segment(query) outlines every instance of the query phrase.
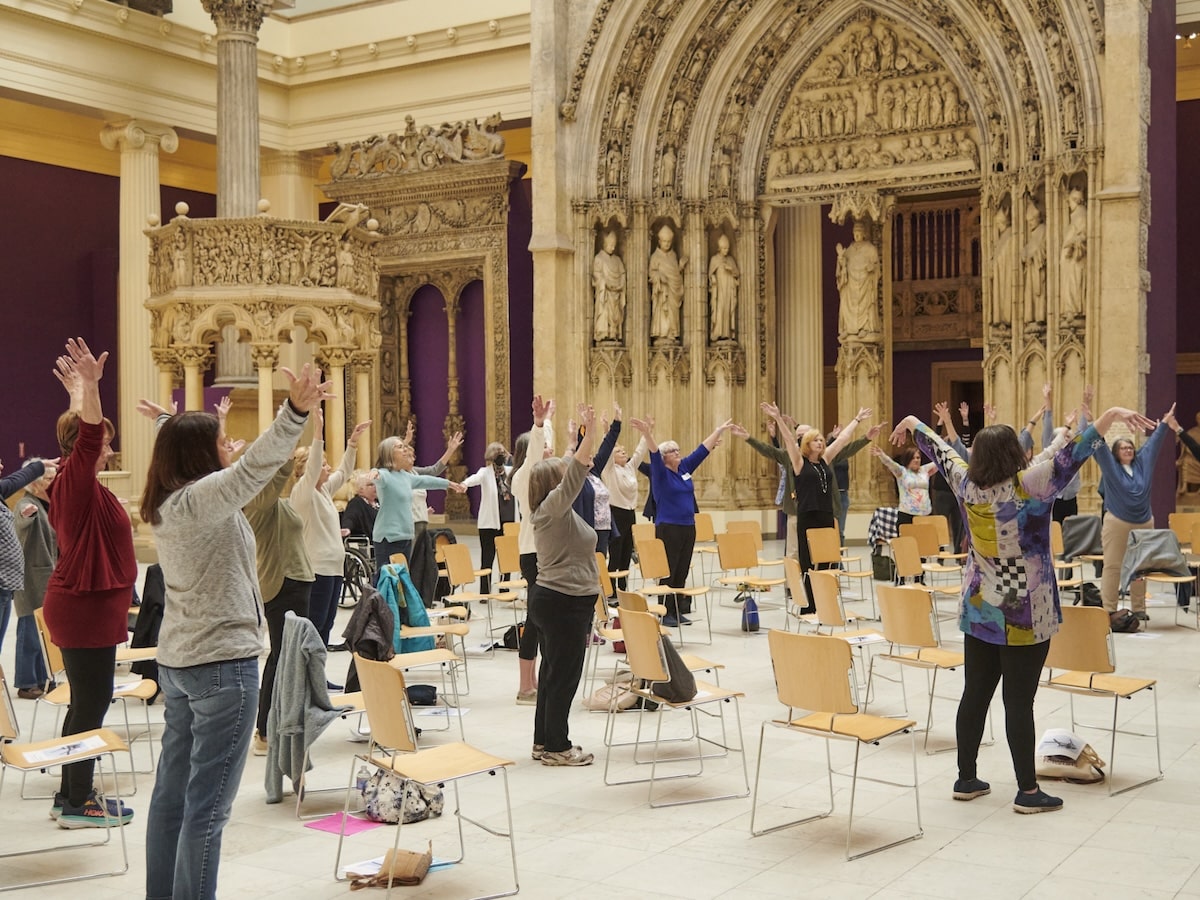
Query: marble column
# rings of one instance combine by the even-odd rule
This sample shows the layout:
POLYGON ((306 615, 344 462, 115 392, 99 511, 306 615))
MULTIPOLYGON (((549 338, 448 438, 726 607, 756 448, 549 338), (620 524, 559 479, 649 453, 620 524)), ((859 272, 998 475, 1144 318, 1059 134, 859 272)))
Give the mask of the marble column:
MULTIPOLYGON (((370 395, 371 378, 374 360, 371 354, 356 353, 352 360, 352 367, 355 383, 355 423, 363 422, 374 419, 372 411, 372 399, 370 395)), ((376 430, 373 425, 361 434, 358 444, 356 468, 370 468, 376 430)))
POLYGON ((319 211, 316 184, 320 167, 320 157, 307 152, 264 150, 261 159, 261 195, 271 203, 270 215, 282 219, 310 221, 318 218, 319 211))
POLYGON ((327 380, 332 382, 333 397, 326 401, 325 432, 326 456, 331 465, 339 466, 346 442, 346 384, 345 377, 346 367, 350 359, 350 350, 338 347, 321 347, 320 352, 321 365, 327 380))
POLYGON ((211 362, 212 356, 208 347, 200 345, 181 345, 176 348, 184 370, 184 409, 191 411, 204 410, 204 396, 203 373, 211 362))
POLYGON ((177 133, 168 126, 139 120, 127 119, 106 124, 99 136, 105 149, 120 151, 118 323, 117 372, 120 394, 117 422, 123 469, 132 473, 132 490, 140 494, 151 453, 154 432, 137 412, 135 405, 139 399, 157 396, 160 390, 154 359, 149 350, 150 316, 144 304, 149 294, 149 241, 144 233, 150 216, 161 217, 159 166, 159 151, 174 153, 178 147, 177 133))
POLYGON ((776 294, 779 328, 776 346, 783 349, 778 356, 778 405, 798 420, 823 428, 823 388, 821 207, 816 204, 779 208, 775 232, 776 264, 776 294))
POLYGON ((259 116, 257 73, 258 32, 265 14, 272 6, 271 0, 200 0, 217 27, 217 217, 242 217, 255 215, 260 197, 259 116))
POLYGON ((258 430, 260 434, 264 432, 270 427, 275 415, 273 380, 273 373, 278 363, 279 351, 278 345, 272 344, 255 343, 250 347, 257 374, 257 385, 258 393, 257 402, 258 430))

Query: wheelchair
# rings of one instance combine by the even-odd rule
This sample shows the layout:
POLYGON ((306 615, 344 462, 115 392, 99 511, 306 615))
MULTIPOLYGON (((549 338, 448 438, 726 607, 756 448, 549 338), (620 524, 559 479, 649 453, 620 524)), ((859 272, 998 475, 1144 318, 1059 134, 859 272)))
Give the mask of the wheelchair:
POLYGON ((373 544, 370 539, 362 536, 346 536, 343 541, 345 550, 342 590, 338 605, 342 608, 350 608, 357 604, 365 588, 373 584, 375 568, 373 544))

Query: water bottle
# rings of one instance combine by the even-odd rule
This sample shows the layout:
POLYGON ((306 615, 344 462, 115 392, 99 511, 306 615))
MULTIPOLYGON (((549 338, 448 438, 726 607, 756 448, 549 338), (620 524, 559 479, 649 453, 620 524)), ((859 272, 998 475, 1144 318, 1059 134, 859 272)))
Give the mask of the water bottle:
POLYGON ((360 795, 364 794, 366 789, 369 777, 369 773, 366 765, 361 765, 356 775, 356 786, 357 790, 360 795))

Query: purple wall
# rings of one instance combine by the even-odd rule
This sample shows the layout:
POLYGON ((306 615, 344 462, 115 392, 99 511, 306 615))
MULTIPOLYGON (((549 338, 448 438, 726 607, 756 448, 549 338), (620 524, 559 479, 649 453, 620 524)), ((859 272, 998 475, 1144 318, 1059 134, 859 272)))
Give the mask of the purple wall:
MULTIPOLYGON (((1162 415, 1176 399, 1176 320, 1177 253, 1176 186, 1175 13, 1174 4, 1157 3, 1150 6, 1148 37, 1151 74, 1151 111, 1148 144, 1152 214, 1149 231, 1149 266, 1152 288, 1147 299, 1147 340, 1153 363, 1146 377, 1148 415, 1156 418, 1162 415)), ((1172 452, 1165 452, 1160 455, 1155 473, 1152 502, 1157 525, 1165 528, 1168 513, 1173 510, 1176 473, 1172 452)), ((1189 146, 1188 159, 1195 152, 1189 146)))
MULTIPOLYGON (((448 413, 447 385, 448 327, 444 300, 437 288, 427 285, 418 289, 413 298, 408 329, 410 350, 409 369, 412 383, 413 413, 416 419, 416 456, 418 465, 430 465, 442 455, 445 445, 442 428, 448 413)), ((440 512, 444 509, 444 493, 431 491, 428 504, 440 512)))
POLYGON ((495 438, 506 442, 510 452, 517 436, 531 426, 531 402, 534 391, 533 378, 533 272, 532 255, 528 249, 532 231, 532 179, 521 179, 514 182, 511 190, 508 235, 510 376, 511 421, 511 436, 495 438))
MULTIPOLYGON (((1200 308, 1200 255, 1194 252, 1194 238, 1200 231, 1200 182, 1190 178, 1174 179, 1177 217, 1176 242, 1177 276, 1176 287, 1176 348, 1179 353, 1200 353, 1200 328, 1195 328, 1195 311, 1200 308)), ((1176 158, 1191 158, 1200 143, 1200 99, 1176 103, 1176 158)), ((1176 378, 1176 398, 1180 423, 1189 428, 1194 420, 1193 415, 1200 410, 1200 374, 1193 375, 1183 374, 1176 378)))
MULTIPOLYGON (((462 457, 468 473, 474 472, 482 465, 484 448, 493 440, 507 442, 507 435, 492 435, 487 432, 487 405, 485 367, 484 314, 484 289, 482 281, 474 281, 465 287, 461 296, 461 305, 456 336, 456 348, 459 377, 460 411, 466 424, 462 457)), ((477 516, 480 491, 478 487, 468 491, 472 516, 477 516)))
MULTIPOLYGON (((982 349, 964 348, 960 349, 897 351, 893 352, 893 385, 891 418, 893 423, 912 413, 927 423, 932 421, 933 411, 931 407, 932 393, 932 364, 937 363, 970 361, 982 362, 982 349)), ((972 420, 975 413, 982 410, 972 409, 972 420)), ((951 403, 952 397, 941 398, 951 403)))

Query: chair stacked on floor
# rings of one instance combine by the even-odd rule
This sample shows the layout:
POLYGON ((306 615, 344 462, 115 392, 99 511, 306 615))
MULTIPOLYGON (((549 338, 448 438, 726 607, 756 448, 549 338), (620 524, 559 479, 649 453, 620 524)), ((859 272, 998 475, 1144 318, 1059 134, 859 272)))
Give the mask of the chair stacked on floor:
MULTIPOLYGON (((114 777, 117 771, 115 753, 129 753, 129 747, 111 730, 103 728, 33 743, 18 743, 20 733, 6 678, 0 669, 0 756, 0 793, 3 787, 4 777, 10 769, 20 772, 22 776, 54 766, 95 759, 98 767, 98 781, 103 784, 105 771, 104 760, 109 759, 114 777)), ((63 844, 24 850, 0 852, 0 859, 102 846, 110 842, 114 830, 120 832, 121 864, 119 868, 0 886, 0 892, 17 889, 122 875, 128 871, 129 865, 125 830, 114 817, 108 826, 103 828, 104 839, 83 843, 63 844)), ((121 806, 120 792, 113 777, 114 788, 111 799, 118 810, 121 806)), ((107 817, 109 803, 101 803, 107 817)))
POLYGON ((773 629, 768 635, 771 658, 779 700, 787 709, 786 718, 764 721, 761 727, 750 823, 751 835, 758 836, 827 817, 835 811, 831 744, 836 741, 854 744, 854 750, 846 838, 846 859, 852 860, 917 839, 922 836, 914 725, 912 720, 887 718, 861 712, 855 695, 850 646, 836 637, 796 634, 773 629), (810 816, 763 828, 756 828, 765 739, 768 727, 779 731, 816 737, 825 740, 829 791, 829 809, 810 816), (862 747, 905 733, 909 733, 913 780, 911 784, 861 776, 865 780, 912 789, 915 807, 916 831, 886 843, 853 854, 854 808, 862 747))

